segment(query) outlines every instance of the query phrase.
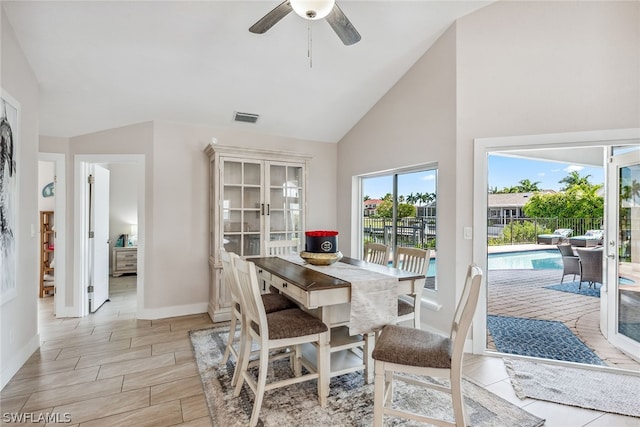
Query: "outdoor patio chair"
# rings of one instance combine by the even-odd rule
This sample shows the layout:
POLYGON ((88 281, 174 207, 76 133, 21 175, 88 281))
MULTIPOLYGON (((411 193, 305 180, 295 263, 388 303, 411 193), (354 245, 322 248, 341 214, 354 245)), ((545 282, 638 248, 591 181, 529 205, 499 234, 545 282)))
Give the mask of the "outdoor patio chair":
POLYGON ((542 234, 537 236, 537 244, 551 244, 555 245, 563 243, 570 237, 573 231, 572 229, 557 229, 551 234, 542 234))
POLYGON ((239 396, 245 381, 255 395, 254 403, 249 425, 253 427, 258 424, 258 418, 265 392, 271 390, 309 380, 317 380, 318 395, 321 406, 326 406, 329 389, 328 369, 329 359, 329 328, 321 320, 298 308, 283 310, 267 314, 260 295, 255 265, 251 262, 237 258, 235 262, 234 274, 241 293, 241 308, 243 319, 247 332, 241 344, 240 359, 238 365, 240 381, 237 382, 234 392, 235 397, 239 396), (271 351, 288 347, 293 349, 293 377, 274 380, 267 384, 267 374, 271 351), (309 364, 303 363, 307 371, 303 376, 302 369, 303 359, 301 349, 301 345, 307 343, 317 344, 317 370, 309 364), (257 380, 249 369, 249 361, 251 346, 254 340, 260 345, 257 380))
POLYGON ((386 245, 378 243, 369 242, 364 244, 364 259, 365 261, 387 266, 389 262, 390 247, 386 245))
POLYGON ((580 262, 580 279, 579 290, 581 287, 582 282, 588 282, 589 287, 594 286, 595 289, 595 283, 599 283, 602 284, 603 280, 603 248, 590 249, 584 249, 578 248, 577 251, 580 262))
MULTIPOLYGON (((402 247, 396 247, 394 254, 394 258, 393 267, 419 274, 426 275, 429 266, 430 256, 430 251, 416 248, 402 247)), ((403 295, 398 298, 398 312, 397 323, 413 319, 415 328, 420 329, 421 318, 420 317, 421 297, 424 286, 424 279, 416 287, 415 294, 409 295, 403 295)))
POLYGON ((580 274, 580 264, 578 256, 573 252, 573 247, 569 244, 564 244, 560 245, 556 245, 561 254, 562 258, 563 267, 563 271, 561 281, 562 284, 564 279, 565 275, 573 274, 573 281, 575 281, 575 277, 580 274))
POLYGON ((594 247, 603 244, 603 230, 588 230, 584 235, 571 237, 569 240, 572 246, 581 247, 594 247))
MULTIPOLYGON (((464 289, 453 319, 449 336, 437 333, 394 325, 386 325, 381 332, 372 355, 375 361, 374 416, 374 427, 383 426, 383 416, 387 414, 435 425, 461 427, 470 425, 465 409, 462 390, 462 370, 464 346, 478 302, 482 276, 482 272, 475 264, 468 267, 464 289), (404 410, 393 408, 393 380, 401 381, 414 385, 426 387, 450 394, 453 404, 454 422, 424 416, 404 410), (417 379, 416 375, 448 379, 451 387, 417 379)), ((422 406, 429 403, 421 402, 422 406)))

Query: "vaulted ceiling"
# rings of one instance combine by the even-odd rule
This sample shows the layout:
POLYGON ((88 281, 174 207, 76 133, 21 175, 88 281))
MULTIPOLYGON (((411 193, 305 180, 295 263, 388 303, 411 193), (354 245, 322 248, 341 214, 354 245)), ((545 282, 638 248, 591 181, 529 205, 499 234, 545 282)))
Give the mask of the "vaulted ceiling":
POLYGON ((150 120, 167 120, 223 127, 232 127, 273 135, 328 142, 338 142, 375 103, 385 94, 456 19, 487 5, 490 1, 337 1, 341 8, 362 36, 362 41, 345 47, 326 21, 309 22, 292 12, 263 35, 249 33, 248 28, 278 4, 279 0, 250 1, 2 1, 2 7, 40 84, 40 131, 42 135, 68 137, 150 120), (234 112, 260 114, 256 124, 233 122, 234 112))

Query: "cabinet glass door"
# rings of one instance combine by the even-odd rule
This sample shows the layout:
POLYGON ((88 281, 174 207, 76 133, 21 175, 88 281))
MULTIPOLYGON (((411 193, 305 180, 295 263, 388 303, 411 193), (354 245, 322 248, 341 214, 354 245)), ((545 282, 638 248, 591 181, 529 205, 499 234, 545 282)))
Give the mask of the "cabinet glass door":
POLYGON ((269 175, 267 180, 269 197, 267 217, 268 227, 268 240, 288 240, 296 238, 301 239, 301 233, 304 228, 303 208, 304 204, 304 175, 302 165, 280 164, 271 162, 268 167, 269 175))
POLYGON ((227 251, 236 253, 241 256, 260 255, 261 214, 264 209, 262 201, 262 163, 257 161, 230 160, 226 159, 222 165, 223 183, 221 193, 221 205, 223 236, 223 245, 227 251))

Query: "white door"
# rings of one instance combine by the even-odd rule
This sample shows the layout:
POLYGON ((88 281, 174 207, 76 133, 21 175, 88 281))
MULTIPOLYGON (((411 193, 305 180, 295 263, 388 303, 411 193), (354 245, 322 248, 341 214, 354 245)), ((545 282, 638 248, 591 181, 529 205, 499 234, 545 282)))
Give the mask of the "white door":
POLYGON ((89 286, 88 290, 89 304, 89 311, 93 314, 109 297, 109 272, 108 268, 109 256, 109 170, 98 165, 92 165, 92 178, 89 182, 89 247, 90 251, 89 270, 89 286))
POLYGON ((607 213, 607 229, 605 246, 607 273, 607 292, 602 294, 602 303, 604 323, 601 328, 611 343, 622 350, 631 354, 640 354, 640 151, 636 146, 634 150, 613 156, 608 172, 607 213))

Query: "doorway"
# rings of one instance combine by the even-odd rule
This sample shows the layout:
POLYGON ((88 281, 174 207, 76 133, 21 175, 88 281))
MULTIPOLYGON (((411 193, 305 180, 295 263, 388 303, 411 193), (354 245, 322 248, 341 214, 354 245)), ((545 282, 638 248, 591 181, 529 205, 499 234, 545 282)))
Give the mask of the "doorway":
POLYGON ((90 283, 92 269, 90 251, 92 242, 88 236, 92 225, 89 221, 88 209, 89 203, 89 185, 87 179, 93 165, 100 165, 109 170, 109 213, 101 219, 109 230, 108 239, 108 261, 104 261, 108 273, 110 301, 99 310, 115 310, 114 313, 120 313, 125 306, 128 317, 135 317, 136 311, 141 309, 144 289, 144 232, 145 228, 144 213, 145 188, 144 181, 145 170, 144 155, 75 155, 75 211, 77 220, 75 226, 75 245, 74 258, 76 262, 76 272, 74 284, 74 293, 78 302, 75 308, 81 317, 90 313, 90 288, 85 284, 90 283), (135 253, 135 267, 131 268, 131 258, 125 258, 122 263, 117 264, 119 249, 127 249, 127 255, 135 253), (116 270, 124 265, 130 265, 127 271, 116 270))
MULTIPOLYGON (((66 192, 65 155, 57 153, 38 153, 38 208, 39 212, 48 211, 52 213, 51 218, 55 221, 50 228, 50 232, 53 239, 52 247, 49 241, 47 250, 39 245, 38 258, 42 264, 41 252, 45 250, 49 251, 49 258, 48 267, 53 270, 41 271, 40 281, 47 279, 44 284, 53 287, 52 292, 46 292, 47 296, 54 299, 52 314, 58 317, 64 317, 68 315, 65 303, 65 290, 62 284, 66 283, 66 192)), ((40 239, 42 240, 42 232, 40 228, 40 239)), ((38 291, 38 299, 42 293, 38 291)))
MULTIPOLYGON (((593 159, 595 165, 599 163, 607 170, 607 155, 612 145, 622 145, 627 146, 640 144, 640 129, 630 130, 574 133, 506 138, 487 138, 476 140, 474 159, 475 166, 474 187, 474 237, 473 258, 488 274, 488 243, 489 231, 487 213, 490 212, 488 204, 487 191, 490 186, 488 175, 489 155, 498 152, 518 156, 565 162, 569 163, 578 159, 583 162, 587 159, 593 159)), ((488 318, 489 290, 486 283, 474 321, 473 338, 474 353, 488 353, 488 318)), ((609 318, 616 309, 611 303, 611 298, 601 297, 601 317, 597 312, 595 321, 603 330, 603 334, 607 336, 608 323, 600 321, 599 317, 609 318)), ((611 278, 603 277, 602 289, 604 294, 618 283, 611 283, 611 278)), ((604 230, 604 242, 610 242, 615 234, 611 232, 611 226, 607 224, 604 230)), ((603 257, 602 261, 606 271, 612 271, 610 258, 603 257)), ((610 188, 610 178, 605 174, 605 188, 610 188)), ((611 218, 612 212, 608 211, 604 216, 611 218)))

